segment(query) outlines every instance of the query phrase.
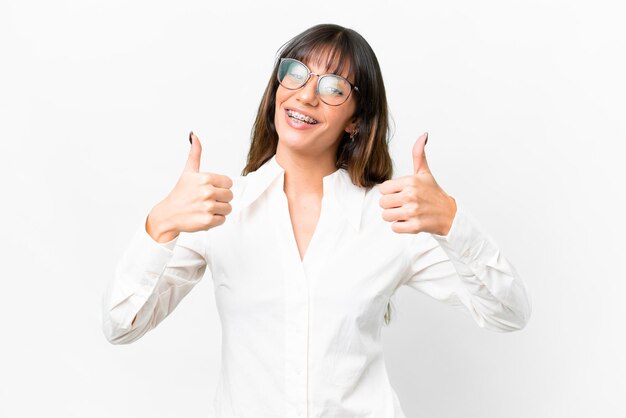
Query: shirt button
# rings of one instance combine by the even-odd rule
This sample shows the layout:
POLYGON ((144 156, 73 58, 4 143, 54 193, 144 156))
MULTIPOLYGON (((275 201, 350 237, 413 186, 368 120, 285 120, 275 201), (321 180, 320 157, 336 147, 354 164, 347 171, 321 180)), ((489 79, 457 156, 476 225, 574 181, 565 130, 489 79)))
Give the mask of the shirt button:
POLYGON ((462 256, 467 258, 468 256, 469 258, 470 252, 469 250, 465 250, 462 255, 464 255, 462 256))

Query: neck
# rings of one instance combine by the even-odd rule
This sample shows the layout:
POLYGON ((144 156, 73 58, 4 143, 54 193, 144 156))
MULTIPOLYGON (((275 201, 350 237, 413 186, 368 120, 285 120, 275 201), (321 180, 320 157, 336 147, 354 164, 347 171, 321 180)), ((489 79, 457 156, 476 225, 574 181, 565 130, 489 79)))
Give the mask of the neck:
POLYGON ((323 178, 331 174, 337 170, 334 160, 327 156, 297 155, 293 153, 284 153, 277 149, 276 156, 276 161, 285 170, 284 179, 284 185, 283 190, 288 197, 293 197, 317 195, 321 198, 323 194, 323 178))

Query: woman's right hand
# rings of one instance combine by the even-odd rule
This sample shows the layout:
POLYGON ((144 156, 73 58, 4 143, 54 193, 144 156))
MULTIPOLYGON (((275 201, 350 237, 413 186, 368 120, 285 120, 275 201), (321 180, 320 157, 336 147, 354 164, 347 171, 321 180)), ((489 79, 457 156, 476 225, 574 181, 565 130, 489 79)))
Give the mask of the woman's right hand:
POLYGON ((192 232, 209 229, 224 223, 226 215, 230 213, 232 209, 230 202, 234 196, 230 189, 233 185, 232 181, 228 176, 207 172, 199 173, 202 148, 199 140, 195 134, 191 133, 189 138, 193 138, 190 153, 185 167, 176 185, 166 198, 160 202, 151 210, 146 222, 146 231, 156 241, 161 243, 170 241, 177 237, 180 232, 192 232))

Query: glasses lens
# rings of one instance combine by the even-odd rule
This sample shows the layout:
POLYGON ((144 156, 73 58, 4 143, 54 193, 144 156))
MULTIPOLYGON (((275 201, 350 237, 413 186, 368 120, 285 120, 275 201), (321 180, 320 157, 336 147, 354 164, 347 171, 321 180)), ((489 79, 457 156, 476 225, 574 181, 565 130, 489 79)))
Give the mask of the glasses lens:
POLYGON ((289 59, 284 59, 280 64, 278 70, 278 80, 285 88, 294 89, 301 87, 306 81, 309 75, 306 67, 298 61, 289 59))
POLYGON ((334 75, 325 75, 319 79, 319 90, 320 98, 326 103, 332 105, 337 105, 341 104, 346 100, 350 93, 351 87, 347 80, 334 75))

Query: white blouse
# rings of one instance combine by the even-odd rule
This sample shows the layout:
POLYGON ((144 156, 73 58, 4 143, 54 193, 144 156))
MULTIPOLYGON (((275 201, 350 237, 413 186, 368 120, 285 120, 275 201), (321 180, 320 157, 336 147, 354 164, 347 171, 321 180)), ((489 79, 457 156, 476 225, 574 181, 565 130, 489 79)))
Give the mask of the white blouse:
POLYGON ((203 277, 208 267, 213 280, 216 304, 222 326, 222 364, 213 404, 216 418, 298 418, 392 418, 405 417, 396 394, 389 381, 383 357, 381 334, 386 307, 394 292, 402 285, 409 286, 449 305, 465 307, 480 327, 501 332, 521 330, 527 323, 532 310, 526 285, 489 235, 485 234, 457 201, 457 212, 448 235, 395 233, 382 217, 379 187, 363 188, 355 186, 344 168, 323 177, 323 195, 318 223, 302 261, 295 241, 286 196, 283 190, 284 171, 274 156, 254 172, 233 178, 232 210, 223 224, 205 231, 184 233, 167 243, 157 243, 146 233, 144 217, 123 255, 103 297, 103 332, 111 344, 131 344, 159 324, 203 277))

